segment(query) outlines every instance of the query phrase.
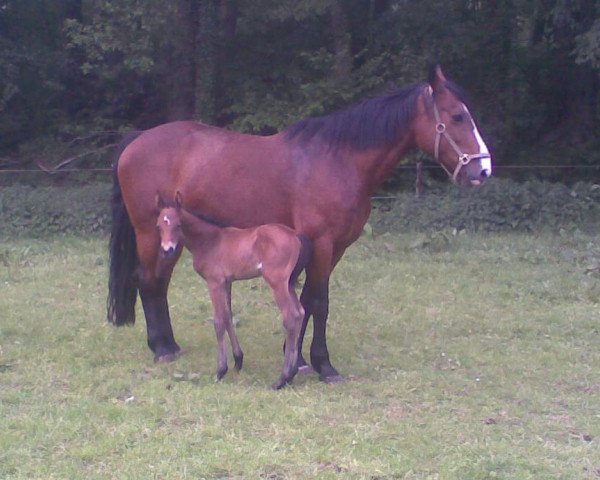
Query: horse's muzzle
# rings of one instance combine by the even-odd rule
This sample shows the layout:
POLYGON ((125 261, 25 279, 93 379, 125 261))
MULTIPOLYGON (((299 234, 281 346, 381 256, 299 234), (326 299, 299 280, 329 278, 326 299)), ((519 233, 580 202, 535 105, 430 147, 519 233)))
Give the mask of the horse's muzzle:
POLYGON ((481 158, 471 162, 465 166, 464 171, 463 184, 468 185, 477 186, 483 184, 492 174, 492 166, 490 157, 481 158))
POLYGON ((172 246, 165 247, 161 247, 160 252, 162 257, 166 259, 168 259, 174 257, 176 252, 176 246, 172 246))

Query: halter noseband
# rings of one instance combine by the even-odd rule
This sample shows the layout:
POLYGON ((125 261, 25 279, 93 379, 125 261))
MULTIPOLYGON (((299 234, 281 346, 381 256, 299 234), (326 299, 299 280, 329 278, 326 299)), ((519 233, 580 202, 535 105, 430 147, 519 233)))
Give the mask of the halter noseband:
POLYGON ((490 154, 486 153, 469 154, 462 152, 459 147, 446 130, 446 125, 442 122, 434 97, 433 100, 433 107, 436 123, 436 136, 434 150, 434 157, 451 178, 454 183, 456 183, 456 179, 462 167, 468 164, 475 159, 482 159, 486 158, 491 159, 490 154), (443 135, 452 147, 458 156, 458 163, 453 173, 450 172, 439 159, 439 147, 443 135))

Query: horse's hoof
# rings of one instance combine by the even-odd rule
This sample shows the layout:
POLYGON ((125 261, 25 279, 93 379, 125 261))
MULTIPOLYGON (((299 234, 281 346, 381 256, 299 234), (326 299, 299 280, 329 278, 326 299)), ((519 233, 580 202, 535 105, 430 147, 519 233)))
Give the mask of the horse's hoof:
POLYGON ((178 350, 177 352, 169 353, 164 354, 155 356, 154 358, 154 362, 157 363, 170 363, 175 361, 182 355, 186 353, 184 350, 178 350))
POLYGON ((333 384, 344 383, 345 381, 344 377, 340 375, 336 369, 332 365, 328 363, 323 363, 315 362, 313 358, 312 364, 315 369, 319 374, 319 379, 325 383, 329 384, 333 384))
POLYGON ((228 370, 227 366, 223 369, 221 369, 217 371, 216 377, 217 381, 220 381, 224 377, 228 370))
POLYGON ((298 374, 301 375, 306 375, 314 373, 314 369, 309 365, 307 364, 303 364, 305 365, 300 365, 298 368, 298 374))
POLYGON ((323 376, 325 375, 320 375, 320 380, 327 384, 339 384, 344 383, 347 381, 346 380, 343 376, 339 374, 334 374, 336 375, 323 376))
POLYGON ((236 371, 240 371, 242 369, 243 363, 243 354, 238 357, 237 358, 234 354, 235 367, 236 371))
POLYGON ((289 385, 290 382, 286 380, 279 379, 279 380, 271 385, 271 388, 274 390, 279 390, 283 388, 288 385, 289 385))

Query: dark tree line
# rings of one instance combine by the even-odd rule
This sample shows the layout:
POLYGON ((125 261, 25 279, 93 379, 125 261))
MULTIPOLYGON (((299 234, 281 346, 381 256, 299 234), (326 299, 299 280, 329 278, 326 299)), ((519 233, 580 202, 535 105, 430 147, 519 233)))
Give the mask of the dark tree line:
POLYGON ((170 120, 191 118, 248 132, 271 133, 302 117, 323 114, 390 87, 425 80, 428 67, 436 61, 469 93, 481 128, 500 162, 523 162, 600 163, 597 146, 600 55, 600 3, 593 0, 171 0, 0 0, 0 167, 14 159, 100 132, 145 128, 170 120))

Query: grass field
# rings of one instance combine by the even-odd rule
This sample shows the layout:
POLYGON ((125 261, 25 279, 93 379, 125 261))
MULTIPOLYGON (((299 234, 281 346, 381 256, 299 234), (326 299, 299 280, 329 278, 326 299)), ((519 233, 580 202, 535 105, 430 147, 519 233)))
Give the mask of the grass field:
POLYGON ((105 323, 107 259, 105 239, 57 238, 44 242, 31 240, 3 241, 0 256, 0 479, 364 478, 369 479, 600 479, 600 239, 595 236, 566 232, 534 235, 499 234, 422 237, 414 234, 362 238, 350 250, 334 274, 331 287, 329 346, 333 363, 349 381, 333 386, 320 383, 315 374, 296 378, 293 387, 274 393, 268 386, 278 376, 282 361, 280 320, 265 286, 258 280, 235 284, 233 301, 246 362, 243 370, 215 383, 216 353, 207 292, 185 257, 177 268, 170 295, 175 335, 187 354, 171 365, 155 365, 146 346, 145 323, 138 304, 138 321, 134 327, 117 329, 105 323))

